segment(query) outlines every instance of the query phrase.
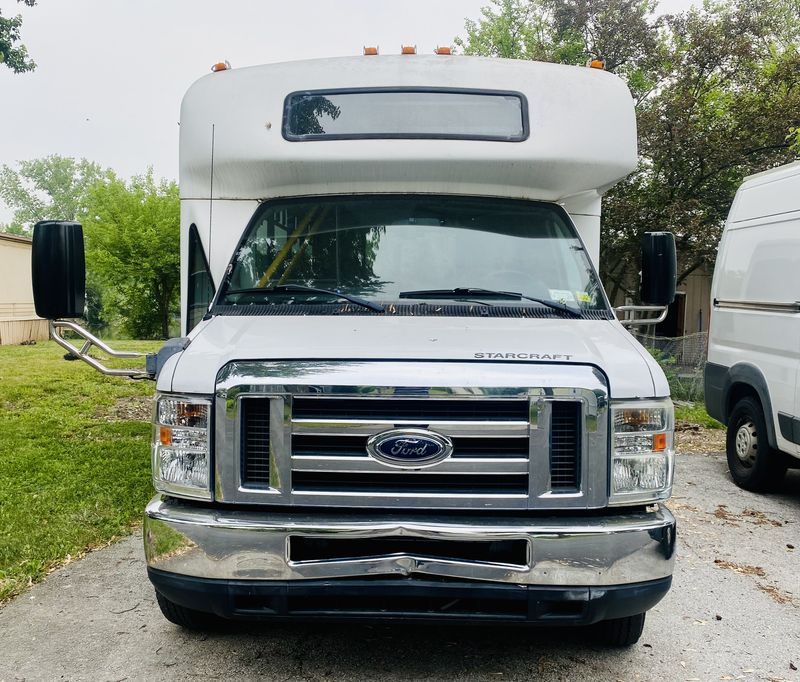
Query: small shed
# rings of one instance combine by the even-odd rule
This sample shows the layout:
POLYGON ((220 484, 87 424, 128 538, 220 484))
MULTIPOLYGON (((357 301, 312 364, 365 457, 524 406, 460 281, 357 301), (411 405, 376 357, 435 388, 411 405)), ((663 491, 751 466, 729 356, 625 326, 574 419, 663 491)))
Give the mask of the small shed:
POLYGON ((0 345, 19 344, 28 341, 48 339, 48 322, 35 315, 32 288, 31 265, 32 242, 29 237, 0 233, 0 345))

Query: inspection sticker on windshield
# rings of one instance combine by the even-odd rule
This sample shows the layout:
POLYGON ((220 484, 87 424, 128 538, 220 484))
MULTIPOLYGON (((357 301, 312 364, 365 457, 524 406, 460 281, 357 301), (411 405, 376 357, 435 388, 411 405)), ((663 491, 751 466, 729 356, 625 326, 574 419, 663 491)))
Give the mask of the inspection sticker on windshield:
POLYGON ((550 289, 549 292, 551 299, 562 303, 573 302, 575 301, 575 297, 572 291, 566 290, 550 289))

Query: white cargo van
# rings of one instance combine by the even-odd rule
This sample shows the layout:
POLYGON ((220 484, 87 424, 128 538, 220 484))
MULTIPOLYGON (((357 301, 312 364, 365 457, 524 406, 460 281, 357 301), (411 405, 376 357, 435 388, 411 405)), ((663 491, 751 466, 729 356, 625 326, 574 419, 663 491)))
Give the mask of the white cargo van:
POLYGON ((760 491, 768 490, 781 480, 788 466, 800 466, 800 161, 746 178, 735 197, 720 244, 712 285, 712 312, 709 331, 708 361, 705 371, 705 401, 709 414, 727 425, 727 458, 733 480, 743 488, 760 491))
MULTIPOLYGON (((602 194, 637 166, 634 102, 622 80, 601 70, 500 59, 407 55, 316 60, 219 71, 200 79, 183 98, 180 131, 182 321, 185 337, 172 340, 147 364, 158 385, 153 430, 153 499, 146 509, 144 538, 149 574, 165 617, 186 627, 203 627, 213 619, 420 619, 572 625, 599 623, 607 642, 627 645, 639 639, 646 613, 669 589, 674 558, 675 521, 663 503, 671 493, 673 470, 673 408, 662 369, 618 322, 597 276, 602 194)), ((83 312, 83 264, 80 225, 50 222, 36 226, 34 266, 38 313, 52 320, 52 338, 109 374, 86 350, 99 342, 67 319, 83 312), (66 329, 84 335, 84 348, 71 347, 66 329)), ((646 301, 661 308, 674 298, 674 239, 660 233, 647 238, 644 270, 646 301)))

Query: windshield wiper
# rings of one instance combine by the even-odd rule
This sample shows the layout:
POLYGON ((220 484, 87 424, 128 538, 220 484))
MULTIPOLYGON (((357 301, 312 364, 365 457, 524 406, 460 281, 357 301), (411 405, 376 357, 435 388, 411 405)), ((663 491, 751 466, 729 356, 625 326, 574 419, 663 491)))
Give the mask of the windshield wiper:
POLYGON ((260 288, 256 287, 250 288, 228 290, 226 294, 262 294, 266 295, 275 294, 307 293, 325 295, 345 300, 352 303, 379 313, 385 313, 385 308, 379 304, 354 296, 334 290, 319 288, 296 284, 286 284, 284 285, 277 285, 267 288, 260 288))
POLYGON ((489 289, 466 287, 468 288, 436 289, 400 292, 399 298, 463 298, 467 297, 476 298, 484 298, 523 299, 537 303, 555 310, 566 312, 575 317, 582 317, 582 312, 565 304, 556 301, 528 296, 517 292, 488 290, 489 289))

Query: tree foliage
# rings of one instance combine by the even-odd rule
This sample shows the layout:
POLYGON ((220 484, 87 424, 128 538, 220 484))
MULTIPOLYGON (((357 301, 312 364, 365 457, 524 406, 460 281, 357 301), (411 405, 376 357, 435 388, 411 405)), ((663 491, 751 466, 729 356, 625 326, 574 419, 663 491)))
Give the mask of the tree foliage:
POLYGON ((29 235, 35 222, 42 220, 74 220, 88 188, 101 179, 109 176, 110 171, 93 162, 55 155, 19 162, 17 170, 5 164, 0 169, 0 197, 7 206, 15 211, 11 224, 0 227, 4 231, 29 235))
POLYGON ((626 80, 636 103, 640 159, 638 169, 606 195, 601 242, 601 271, 611 294, 635 294, 641 237, 645 231, 662 230, 675 232, 679 250, 679 282, 705 264, 712 264, 724 220, 735 192, 745 175, 791 161, 800 151, 800 5, 796 0, 735 0, 723 3, 710 2, 676 15, 656 15, 653 0, 609 0, 600 4, 585 0, 493 0, 478 22, 466 20, 466 38, 456 40, 466 53, 581 64, 594 55, 606 58, 606 68, 626 80))
MULTIPOLYGON (((0 12, 0 64, 4 64, 15 73, 20 73, 34 70, 36 65, 29 57, 25 45, 19 44, 22 21, 22 17, 18 15, 10 18, 3 18, 0 12)), ((16 0, 28 6, 36 5, 37 0, 16 0)))
POLYGON ((84 227, 86 237, 87 269, 98 277, 104 289, 103 307, 106 313, 120 322, 126 333, 135 338, 168 338, 172 321, 178 310, 179 284, 179 198, 177 184, 173 181, 156 181, 151 170, 144 175, 134 177, 128 183, 114 176, 98 181, 88 190, 79 215, 84 227))

